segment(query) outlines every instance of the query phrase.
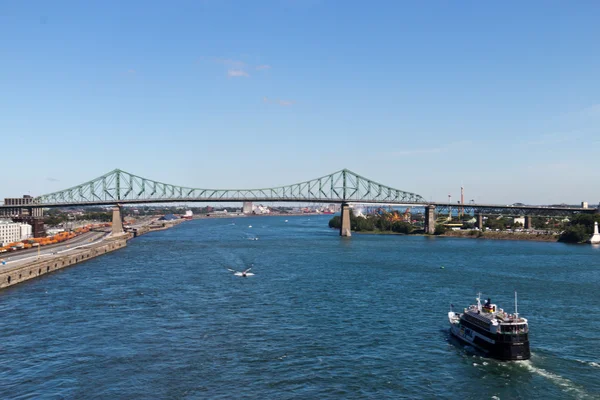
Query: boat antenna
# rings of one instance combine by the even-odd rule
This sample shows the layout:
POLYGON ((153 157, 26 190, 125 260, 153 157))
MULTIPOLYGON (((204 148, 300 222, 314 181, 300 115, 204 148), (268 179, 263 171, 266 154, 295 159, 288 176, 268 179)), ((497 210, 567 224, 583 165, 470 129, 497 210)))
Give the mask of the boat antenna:
POLYGON ((515 318, 518 322, 518 317, 517 300, 517 292, 515 289, 515 318))

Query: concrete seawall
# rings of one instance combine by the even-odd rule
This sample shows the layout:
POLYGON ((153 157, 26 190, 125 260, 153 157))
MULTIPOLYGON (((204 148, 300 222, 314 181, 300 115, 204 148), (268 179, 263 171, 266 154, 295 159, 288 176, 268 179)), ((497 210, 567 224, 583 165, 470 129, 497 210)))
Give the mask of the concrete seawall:
POLYGON ((69 252, 63 255, 55 255, 48 257, 42 257, 38 260, 34 260, 0 270, 0 289, 6 288, 60 269, 74 265, 125 247, 129 239, 151 232, 169 229, 185 220, 174 220, 141 227, 121 236, 107 239, 99 243, 87 245, 77 250, 69 252))
POLYGON ((121 237, 108 239, 95 245, 89 245, 89 247, 82 248, 64 255, 59 255, 52 257, 46 257, 0 271, 0 289, 8 287, 40 276, 60 269, 68 267, 125 247, 130 236, 124 235, 121 237))
POLYGON ((132 229, 131 231, 134 237, 141 236, 150 232, 166 230, 171 228, 187 220, 182 219, 178 219, 180 220, 166 221, 158 224, 156 223, 150 225, 146 225, 138 228, 132 229))

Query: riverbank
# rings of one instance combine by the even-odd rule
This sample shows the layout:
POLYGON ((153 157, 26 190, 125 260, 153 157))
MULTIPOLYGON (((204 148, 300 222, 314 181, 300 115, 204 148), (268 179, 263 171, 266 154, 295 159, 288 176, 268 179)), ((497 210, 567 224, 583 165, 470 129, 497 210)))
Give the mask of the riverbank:
MULTIPOLYGON (((443 234, 434 236, 440 237, 455 237, 475 239, 506 240, 531 241, 553 242, 557 242, 560 234, 546 234, 522 232, 497 232, 493 231, 483 232, 474 230, 466 231, 449 231, 443 234)), ((422 229, 409 234, 390 231, 367 231, 351 232, 354 234, 379 235, 400 235, 405 236, 409 235, 426 236, 432 236, 434 235, 426 235, 422 229)))
POLYGON ((522 232, 488 231, 484 232, 475 230, 467 231, 462 230, 460 231, 450 231, 438 236, 445 237, 458 237, 478 239, 507 240, 532 241, 557 242, 560 236, 558 233, 554 234, 546 234, 530 232, 522 232))
POLYGON ((117 237, 106 239, 98 243, 87 245, 73 250, 66 253, 55 253, 37 258, 31 261, 18 262, 13 266, 5 266, 0 272, 0 289, 2 289, 46 274, 69 266, 74 265, 119 249, 125 247, 131 235, 124 234, 117 237))
POLYGON ((172 221, 158 221, 136 228, 117 236, 110 236, 97 242, 87 244, 61 251, 56 251, 38 256, 33 256, 31 260, 14 261, 0 268, 0 289, 6 288, 66 267, 72 266, 88 260, 117 250, 126 247, 128 241, 135 237, 151 232, 169 229, 185 221, 186 220, 174 220, 172 221))

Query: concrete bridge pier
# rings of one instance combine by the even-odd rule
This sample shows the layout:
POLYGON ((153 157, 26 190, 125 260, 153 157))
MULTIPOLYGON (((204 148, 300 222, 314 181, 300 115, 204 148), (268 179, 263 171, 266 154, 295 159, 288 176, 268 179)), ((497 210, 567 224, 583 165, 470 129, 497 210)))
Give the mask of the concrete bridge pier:
POLYGON ((424 224, 424 229, 426 234, 434 234, 435 232, 435 206, 433 205, 429 205, 425 207, 424 224))
POLYGON ((345 237, 350 237, 351 235, 351 228, 350 213, 351 211, 349 205, 346 203, 342 203, 341 210, 341 219, 340 236, 345 237))
POLYGON ((484 229, 483 228, 483 215, 481 214, 477 214, 476 216, 477 220, 476 223, 476 227, 480 230, 484 229))
POLYGON ((532 221, 532 217, 530 216, 525 216, 524 220, 525 224, 524 228, 527 229, 531 229, 533 228, 532 221))
POLYGON ((123 226, 123 222, 121 210, 121 205, 116 205, 118 206, 113 207, 112 228, 112 236, 121 235, 124 233, 123 226))

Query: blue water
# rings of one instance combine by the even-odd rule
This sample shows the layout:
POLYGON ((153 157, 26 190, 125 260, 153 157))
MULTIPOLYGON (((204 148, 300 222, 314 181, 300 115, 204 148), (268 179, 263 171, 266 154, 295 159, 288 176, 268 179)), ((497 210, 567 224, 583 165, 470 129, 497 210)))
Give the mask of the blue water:
POLYGON ((600 310, 598 295, 600 275, 600 248, 549 243, 401 236, 354 235, 350 240, 327 228, 327 217, 281 217, 197 220, 132 240, 127 248, 0 292, 0 398, 5 399, 206 399, 254 398, 269 399, 351 399, 416 398, 483 399, 600 398, 600 310), (478 290, 505 309, 512 309, 514 289, 519 291, 519 312, 530 320, 532 357, 531 361, 503 363, 485 358, 451 339, 446 328, 449 302, 461 309, 472 303, 478 290), (235 276, 225 268, 242 269, 253 264, 254 277, 243 278, 235 276))

